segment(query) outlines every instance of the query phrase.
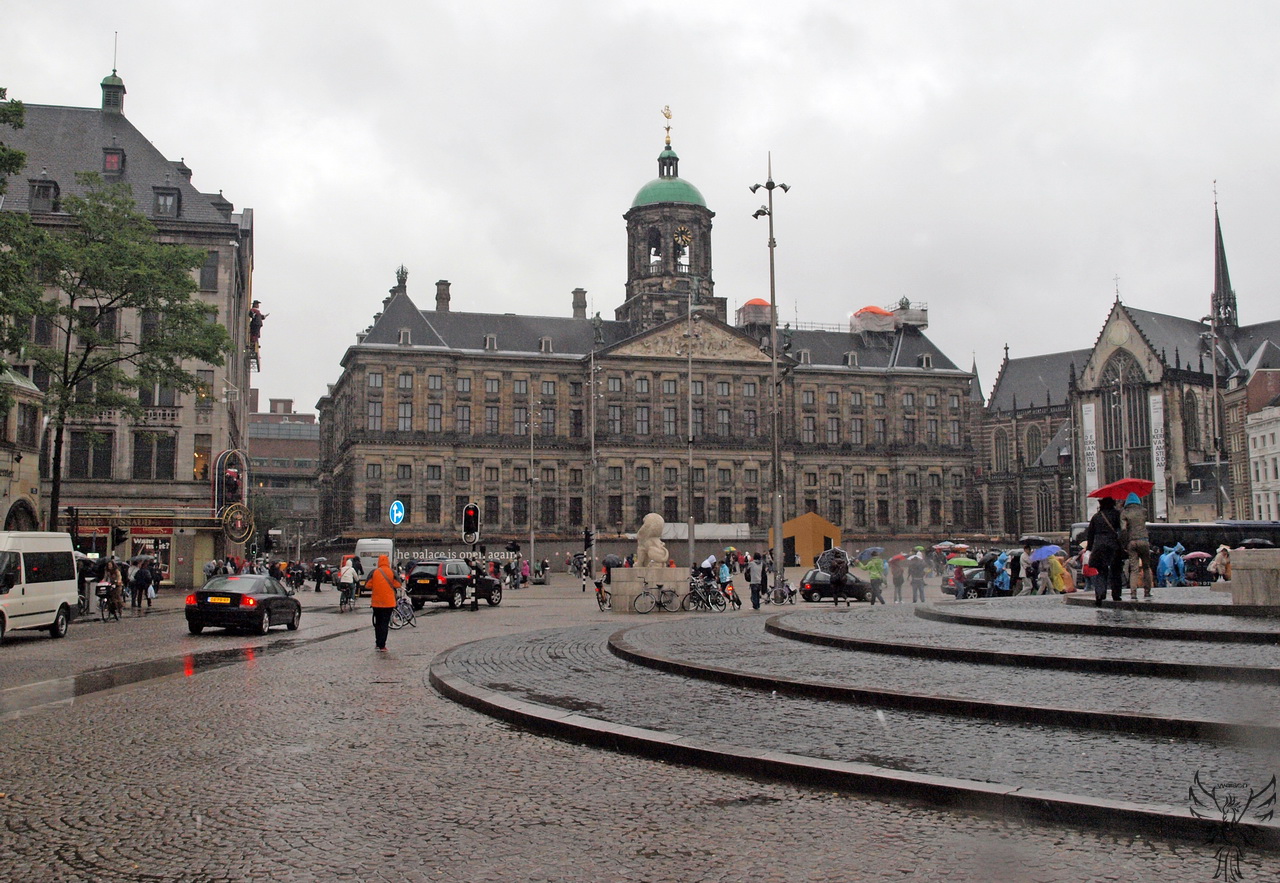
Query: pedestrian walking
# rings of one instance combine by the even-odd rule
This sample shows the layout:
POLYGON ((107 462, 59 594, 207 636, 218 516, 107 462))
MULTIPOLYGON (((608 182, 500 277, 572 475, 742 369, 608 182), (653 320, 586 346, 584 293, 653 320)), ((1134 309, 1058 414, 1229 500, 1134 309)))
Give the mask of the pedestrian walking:
POLYGON ((866 561, 865 568, 870 577, 871 596, 870 600, 872 607, 878 600, 881 605, 886 604, 883 594, 883 587, 885 580, 885 562, 878 551, 873 551, 870 560, 866 561))
POLYGON ((1150 562, 1151 554, 1147 529, 1147 511, 1136 493, 1129 493, 1121 510, 1122 536, 1128 538, 1123 551, 1127 552, 1128 561, 1127 566, 1131 600, 1137 600, 1139 584, 1144 589, 1144 599, 1150 599, 1154 581, 1150 562))
POLYGON ((751 594, 752 609, 759 610, 761 606, 761 600, 765 590, 765 566, 760 554, 755 552, 746 568, 751 594))
POLYGON ((1090 551, 1089 564, 1099 572, 1094 578, 1095 606, 1101 606, 1109 588, 1113 601, 1119 602, 1122 598, 1121 571, 1124 562, 1120 541, 1121 520, 1120 513, 1115 506, 1115 500, 1110 497, 1102 497, 1099 502, 1099 508, 1090 520, 1085 540, 1090 551))
POLYGON ((377 651, 385 652, 391 616, 397 602, 396 591, 401 585, 392 568, 388 555, 379 555, 377 568, 367 577, 366 586, 370 589, 371 597, 372 618, 375 632, 375 646, 377 651))
POLYGON ((922 554, 918 551, 907 560, 907 569, 912 589, 912 603, 922 603, 926 600, 924 592, 926 565, 922 554))
POLYGON ((899 556, 896 556, 888 562, 889 573, 894 587, 895 604, 901 604, 903 601, 903 585, 906 578, 906 572, 905 559, 899 556))
POLYGON ((149 568, 149 563, 147 559, 143 559, 133 573, 130 581, 131 599, 131 605, 137 615, 141 615, 144 599, 148 610, 151 606, 154 592, 153 587, 153 576, 149 568))
POLYGON ((847 588, 848 564, 845 554, 833 554, 830 566, 831 569, 829 581, 833 599, 833 606, 837 606, 843 595, 847 607, 850 603, 847 588))

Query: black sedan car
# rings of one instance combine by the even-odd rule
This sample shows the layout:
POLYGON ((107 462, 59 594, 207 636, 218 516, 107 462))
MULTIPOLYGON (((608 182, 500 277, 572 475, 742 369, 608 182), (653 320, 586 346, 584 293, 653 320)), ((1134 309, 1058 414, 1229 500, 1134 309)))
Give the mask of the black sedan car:
MULTIPOLYGON (((834 598, 830 583, 830 574, 820 569, 815 568, 808 571, 803 575, 798 585, 800 594, 806 601, 815 602, 834 598)), ((870 587, 868 583, 859 578, 854 573, 848 572, 846 579, 845 591, 852 600, 865 601, 870 598, 870 587)))
POLYGON ((186 596, 185 614, 189 631, 197 636, 207 627, 248 630, 264 636, 273 625, 284 625, 290 630, 298 630, 302 607, 291 591, 269 575, 217 575, 199 589, 186 596))

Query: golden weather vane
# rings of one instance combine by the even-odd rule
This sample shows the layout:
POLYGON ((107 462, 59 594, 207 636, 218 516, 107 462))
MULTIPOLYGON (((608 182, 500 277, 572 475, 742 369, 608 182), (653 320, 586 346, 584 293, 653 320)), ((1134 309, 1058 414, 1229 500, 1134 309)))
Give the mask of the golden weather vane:
MULTIPOLYGON (((672 119, 672 113, 668 104, 661 109, 662 115, 669 121, 672 119)), ((672 127, 668 121, 668 124, 664 127, 666 131, 666 135, 665 144, 669 147, 671 142, 670 133, 672 127)))

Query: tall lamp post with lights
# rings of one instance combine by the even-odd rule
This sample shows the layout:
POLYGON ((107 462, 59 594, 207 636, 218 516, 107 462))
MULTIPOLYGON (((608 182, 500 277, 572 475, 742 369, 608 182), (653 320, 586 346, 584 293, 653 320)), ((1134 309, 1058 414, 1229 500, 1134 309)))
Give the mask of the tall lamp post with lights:
POLYGON ((754 194, 763 187, 767 195, 767 203, 753 213, 754 218, 766 217, 768 222, 769 279, 770 297, 771 405, 771 427, 773 458, 772 466, 773 526, 773 555, 775 571, 775 584, 780 585, 785 571, 782 534, 783 516, 781 449, 780 433, 781 429, 778 354, 778 317, 776 299, 775 253, 773 192, 776 188, 786 192, 791 188, 786 183, 774 183, 772 176, 770 151, 768 155, 767 178, 765 184, 754 184, 749 187, 754 194))

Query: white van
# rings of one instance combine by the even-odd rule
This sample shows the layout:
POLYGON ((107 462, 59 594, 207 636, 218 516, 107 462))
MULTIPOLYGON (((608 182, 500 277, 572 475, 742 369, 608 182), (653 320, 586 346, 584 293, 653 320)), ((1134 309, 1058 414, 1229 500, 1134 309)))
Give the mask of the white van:
POLYGON ((70 618, 78 600, 77 576, 71 537, 66 533, 36 532, 0 532, 0 641, 8 630, 46 628, 55 639, 66 635, 70 618))
POLYGON ((359 558, 363 571, 363 576, 359 578, 361 584, 377 567, 379 556, 387 555, 390 562, 395 566, 394 541, 388 538, 363 538, 357 540, 355 546, 355 555, 359 558))

